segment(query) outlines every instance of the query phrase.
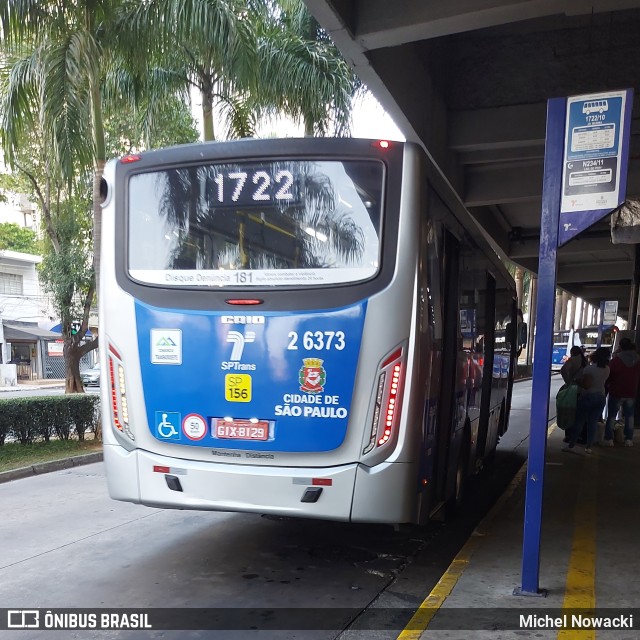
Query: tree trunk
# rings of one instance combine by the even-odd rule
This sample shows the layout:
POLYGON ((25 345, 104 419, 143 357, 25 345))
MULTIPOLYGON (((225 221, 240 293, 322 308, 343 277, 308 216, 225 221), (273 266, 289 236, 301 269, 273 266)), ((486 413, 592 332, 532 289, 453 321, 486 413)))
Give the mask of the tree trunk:
POLYGON ((96 291, 99 291, 100 261, 101 237, 102 211, 102 204, 101 185, 105 163, 105 160, 97 160, 93 178, 93 262, 96 284, 96 291))
POLYGON ((65 338, 64 346, 63 350, 65 363, 65 393, 84 393, 84 388, 80 376, 79 364, 82 353, 75 338, 73 336, 65 338))
POLYGON ((309 117, 305 116, 304 121, 304 136, 307 137, 313 137, 314 135, 314 124, 313 120, 309 117))
POLYGON ((202 110, 203 122, 203 141, 215 141, 213 118, 213 90, 209 87, 204 87, 201 91, 202 110))
MULTIPOLYGON (((93 181, 93 263, 96 281, 96 290, 99 290, 100 260, 102 205, 101 183, 106 159, 106 149, 102 108, 102 101, 99 83, 98 79, 94 79, 90 88, 93 135, 95 148, 95 161, 93 181)), ((86 18, 90 23, 93 19, 91 13, 87 11, 86 18)))

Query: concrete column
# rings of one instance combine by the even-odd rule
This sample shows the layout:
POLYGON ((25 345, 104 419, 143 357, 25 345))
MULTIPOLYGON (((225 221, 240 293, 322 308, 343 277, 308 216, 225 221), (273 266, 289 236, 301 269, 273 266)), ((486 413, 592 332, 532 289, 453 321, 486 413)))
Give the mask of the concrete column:
POLYGON ((576 330, 582 328, 583 324, 583 317, 584 301, 581 300, 580 304, 578 306, 575 323, 576 321, 575 328, 576 330))
POLYGON ((560 326, 560 330, 568 328, 566 324, 567 318, 567 310, 568 306, 569 296, 568 292, 564 291, 563 290, 561 298, 561 307, 560 326))

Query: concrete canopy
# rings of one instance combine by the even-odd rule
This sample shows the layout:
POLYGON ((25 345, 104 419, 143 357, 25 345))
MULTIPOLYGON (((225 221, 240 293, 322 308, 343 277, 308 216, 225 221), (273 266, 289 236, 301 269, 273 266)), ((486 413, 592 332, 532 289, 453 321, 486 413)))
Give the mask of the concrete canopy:
MULTIPOLYGON (((537 272, 547 98, 634 87, 635 93, 627 198, 640 198, 640 132, 637 127, 640 83, 640 0, 394 0, 304 0, 366 85, 395 120, 408 140, 421 142, 433 159, 436 187, 451 206, 465 206, 485 230, 501 255, 532 271, 537 272)), ((636 245, 611 244, 608 216, 559 251, 558 286, 596 306, 603 300, 619 300, 619 316, 628 315, 636 245)))

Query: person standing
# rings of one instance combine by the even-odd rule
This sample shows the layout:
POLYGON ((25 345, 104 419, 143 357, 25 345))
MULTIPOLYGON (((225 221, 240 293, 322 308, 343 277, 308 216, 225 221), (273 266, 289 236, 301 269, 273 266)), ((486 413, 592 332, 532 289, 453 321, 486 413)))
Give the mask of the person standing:
POLYGON ((620 342, 620 350, 615 354, 610 363, 610 373, 608 381, 608 411, 603 446, 613 446, 613 426, 620 407, 624 416, 624 430, 625 446, 629 447, 633 445, 635 402, 640 376, 640 357, 637 353, 635 345, 629 338, 623 338, 620 342))
MULTIPOLYGON (((572 383, 578 383, 588 363, 581 346, 574 345, 570 351, 570 357, 565 361, 560 370, 565 385, 572 383)), ((567 429, 563 442, 568 443, 570 442, 571 429, 567 429)), ((581 436, 582 442, 586 441, 586 434, 581 436)))
POLYGON ((605 384, 609 376, 610 370, 608 365, 610 357, 609 350, 601 346, 590 355, 591 364, 586 367, 578 383, 582 390, 578 398, 576 412, 576 422, 570 433, 568 445, 561 450, 566 451, 572 451, 585 422, 587 427, 587 438, 585 450, 585 454, 591 454, 597 430, 597 423, 601 415, 606 403, 605 384))
POLYGON ((522 309, 518 308, 517 311, 517 336, 516 349, 517 357, 519 358, 524 348, 527 344, 527 336, 528 330, 527 325, 524 321, 522 309))
POLYGON ((587 361, 580 346, 572 346, 570 352, 570 356, 561 367, 560 372, 563 379, 566 384, 578 381, 582 374, 584 369, 587 365, 587 361))

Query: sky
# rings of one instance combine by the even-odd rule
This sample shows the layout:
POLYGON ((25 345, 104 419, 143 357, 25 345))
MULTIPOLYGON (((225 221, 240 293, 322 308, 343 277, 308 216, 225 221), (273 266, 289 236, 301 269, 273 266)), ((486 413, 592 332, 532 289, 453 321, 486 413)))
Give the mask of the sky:
POLYGON ((390 116, 384 110, 372 94, 367 93, 365 98, 357 104, 354 109, 353 119, 353 137, 359 137, 377 139, 386 139, 404 141, 405 137, 390 116))

